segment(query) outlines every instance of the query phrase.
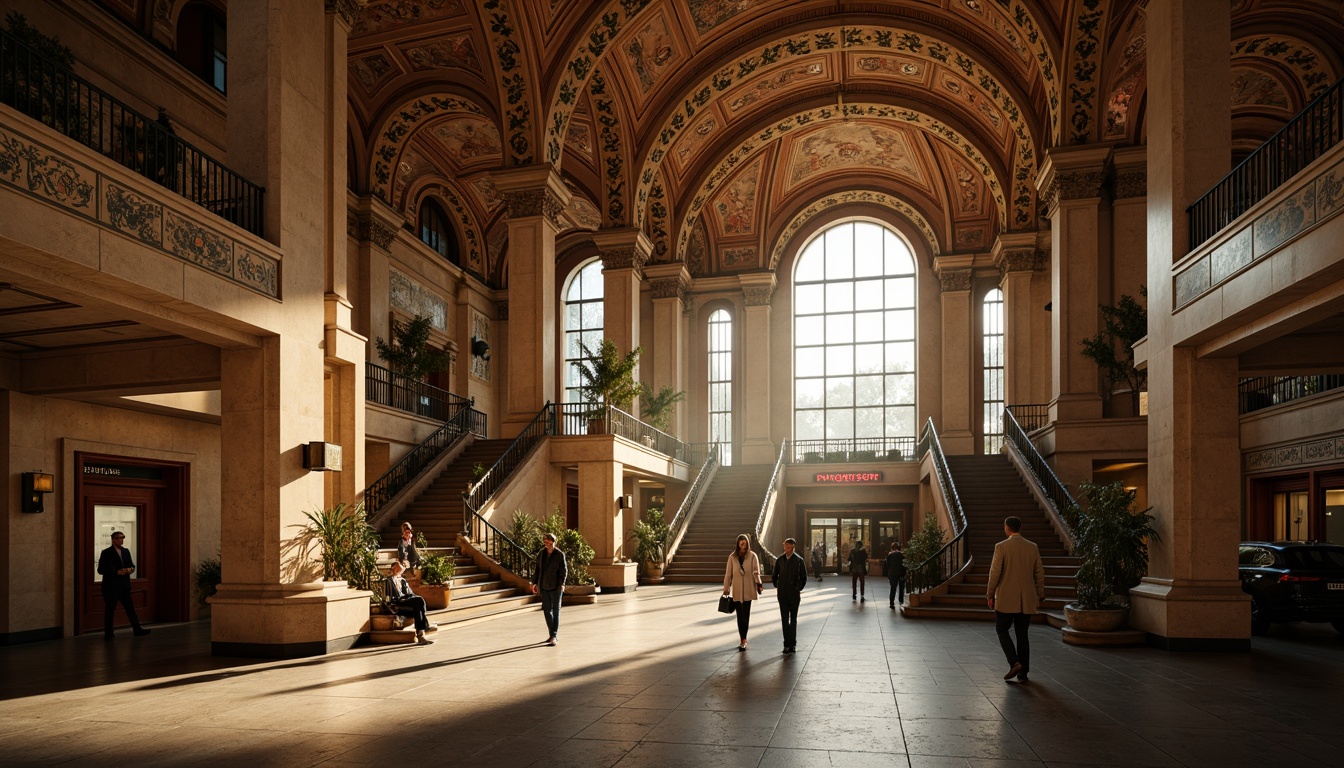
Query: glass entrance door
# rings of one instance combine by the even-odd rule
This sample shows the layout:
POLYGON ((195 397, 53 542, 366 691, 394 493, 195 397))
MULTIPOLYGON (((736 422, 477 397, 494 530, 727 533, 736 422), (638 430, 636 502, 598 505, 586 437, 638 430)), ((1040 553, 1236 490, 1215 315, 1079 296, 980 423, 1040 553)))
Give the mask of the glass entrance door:
POLYGON ((813 518, 809 521, 808 556, 809 569, 814 573, 838 573, 838 562, 839 518, 813 518))
POLYGON ((859 542, 864 542, 864 548, 868 551, 870 563, 874 555, 871 545, 871 521, 864 518, 842 518, 840 522, 840 565, 842 573, 849 573, 849 559, 850 553, 859 542))
POLYGON ((1275 517, 1275 539, 1279 541, 1310 541, 1308 498, 1310 494, 1306 491, 1291 491, 1274 495, 1275 517))

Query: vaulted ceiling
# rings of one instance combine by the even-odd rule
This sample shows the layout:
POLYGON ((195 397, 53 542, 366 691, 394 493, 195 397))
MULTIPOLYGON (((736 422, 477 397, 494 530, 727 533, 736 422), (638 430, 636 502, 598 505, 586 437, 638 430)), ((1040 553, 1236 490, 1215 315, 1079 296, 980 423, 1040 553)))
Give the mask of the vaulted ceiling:
MULTIPOLYGON (((556 165, 575 196, 564 219, 574 231, 640 226, 655 245, 654 261, 685 261, 695 275, 773 269, 789 236, 821 213, 849 205, 882 210, 905 224, 927 254, 987 251, 1001 232, 1032 231, 1040 226, 1034 180, 1045 150, 1065 143, 1143 144, 1146 34, 1143 0, 600 0, 370 0, 350 34, 348 83, 353 186, 413 216, 421 199, 433 195, 452 211, 465 258, 476 272, 500 278, 505 250, 504 207, 491 175, 497 170, 540 163, 556 165)), ((1344 13, 1338 0, 1233 0, 1233 148, 1244 155, 1344 72, 1344 13)))

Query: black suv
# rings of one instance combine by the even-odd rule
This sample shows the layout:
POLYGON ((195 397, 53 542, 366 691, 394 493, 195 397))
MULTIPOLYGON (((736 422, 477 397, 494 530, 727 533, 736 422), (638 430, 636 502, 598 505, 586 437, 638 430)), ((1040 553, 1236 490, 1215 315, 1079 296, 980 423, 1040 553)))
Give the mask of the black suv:
POLYGON ((1344 546, 1295 542, 1243 542, 1239 549, 1239 574, 1243 590, 1252 596, 1252 634, 1264 634, 1273 622, 1329 622, 1338 631, 1344 634, 1344 546))

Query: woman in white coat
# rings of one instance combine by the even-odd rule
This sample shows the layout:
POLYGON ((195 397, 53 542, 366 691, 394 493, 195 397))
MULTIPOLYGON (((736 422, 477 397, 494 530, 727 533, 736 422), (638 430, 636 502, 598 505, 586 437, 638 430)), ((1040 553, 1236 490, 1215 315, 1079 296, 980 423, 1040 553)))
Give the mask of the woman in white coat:
POLYGON ((751 604, 761 593, 760 563, 756 553, 751 551, 749 536, 741 533, 737 538, 735 550, 728 557, 724 580, 724 596, 730 596, 734 604, 740 638, 739 652, 746 651, 751 604))

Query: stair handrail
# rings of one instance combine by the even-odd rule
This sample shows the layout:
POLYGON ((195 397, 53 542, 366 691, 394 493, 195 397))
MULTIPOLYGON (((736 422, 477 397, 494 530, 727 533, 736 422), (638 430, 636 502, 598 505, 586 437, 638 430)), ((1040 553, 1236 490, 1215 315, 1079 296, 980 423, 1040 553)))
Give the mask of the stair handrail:
POLYGON ((969 560, 969 550, 966 543, 969 526, 932 419, 928 419, 920 442, 932 460, 933 468, 944 502, 947 506, 949 519, 953 529, 953 538, 931 557, 910 569, 910 574, 920 587, 927 589, 941 585, 964 568, 969 560))
POLYGON ((754 544, 760 556, 762 568, 772 572, 777 557, 764 543, 764 529, 767 524, 768 518, 772 515, 777 499, 776 489, 785 467, 789 449, 790 441, 786 438, 782 444, 764 496, 760 512, 756 521, 754 536, 754 544))
POLYGON ((1075 520, 1081 509, 1067 488, 1058 478, 1030 438, 1027 432, 1018 421, 1013 411, 1016 406, 1004 408, 1002 416, 1003 430, 1006 443, 1012 447, 1030 470, 1033 477, 1024 479, 1035 482, 1040 492, 1053 508, 1054 516, 1062 528, 1060 532, 1065 540, 1071 543, 1075 538, 1069 519, 1075 520))
POLYGON ((462 494, 463 504, 463 532, 482 554, 517 576, 531 580, 534 556, 483 517, 479 512, 546 437, 555 434, 556 406, 548 401, 497 460, 472 487, 462 494))
POLYGON ((469 435, 486 436, 486 416, 469 404, 460 409, 434 432, 411 450, 364 490, 364 503, 369 517, 373 518, 379 510, 415 479, 440 456, 469 435))
POLYGON ((719 447, 716 442, 706 452, 705 460, 689 488, 680 506, 669 524, 668 543, 665 559, 665 566, 670 564, 682 540, 691 520, 697 512, 705 492, 717 471, 719 464, 719 447))

